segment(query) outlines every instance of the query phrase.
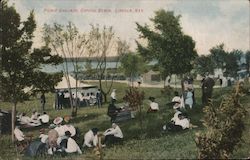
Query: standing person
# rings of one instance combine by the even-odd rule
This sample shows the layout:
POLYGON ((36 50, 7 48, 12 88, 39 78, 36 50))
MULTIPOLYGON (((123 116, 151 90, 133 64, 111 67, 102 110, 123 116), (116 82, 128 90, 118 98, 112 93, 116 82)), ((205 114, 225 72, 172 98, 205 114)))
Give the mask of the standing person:
POLYGON ((111 94, 111 101, 114 100, 116 100, 116 89, 113 89, 112 93, 111 94))
POLYGON ((113 144, 122 142, 123 138, 123 134, 120 128, 117 124, 113 123, 112 126, 113 127, 108 129, 102 134, 105 136, 104 143, 103 147, 104 147, 108 144, 113 144))
POLYGON ((189 109, 192 109, 193 103, 194 102, 193 99, 193 94, 191 89, 188 89, 186 96, 185 103, 186 104, 191 108, 189 109))
POLYGON ((43 92, 40 98, 41 103, 42 107, 42 111, 46 110, 45 109, 45 107, 46 99, 44 94, 43 92))
POLYGON ((96 99, 98 107, 98 108, 102 107, 102 94, 100 89, 99 88, 96 94, 96 99))
POLYGON ((63 109, 64 99, 64 93, 62 92, 60 92, 59 96, 59 100, 58 105, 59 103, 58 107, 58 110, 63 109))
POLYGON ((209 103, 212 97, 213 87, 215 84, 214 80, 211 78, 207 76, 204 80, 202 87, 202 103, 206 105, 209 103))
POLYGON ((116 119, 117 115, 121 109, 120 108, 116 108, 115 104, 114 104, 116 100, 114 99, 112 99, 110 104, 109 105, 107 114, 111 119, 111 123, 113 123, 116 119))

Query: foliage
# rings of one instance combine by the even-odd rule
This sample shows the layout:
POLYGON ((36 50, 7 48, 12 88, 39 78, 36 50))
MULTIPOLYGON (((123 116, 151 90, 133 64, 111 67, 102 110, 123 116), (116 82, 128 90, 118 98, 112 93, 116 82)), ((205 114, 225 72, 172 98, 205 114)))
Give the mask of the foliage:
POLYGON ((250 50, 249 50, 245 53, 246 57, 246 67, 248 75, 249 77, 250 73, 250 50))
POLYGON ((130 78, 131 83, 135 77, 139 77, 137 76, 139 75, 143 72, 145 68, 145 64, 141 56, 137 54, 131 53, 124 55, 121 59, 121 66, 122 70, 127 77, 131 77, 130 78))
POLYGON ((44 25, 43 32, 43 39, 46 45, 46 46, 51 47, 56 55, 64 58, 63 68, 64 72, 64 76, 66 77, 68 88, 70 95, 70 101, 72 112, 72 116, 77 114, 77 107, 79 106, 73 106, 73 102, 71 86, 69 78, 70 73, 69 73, 68 69, 68 65, 69 59, 73 62, 73 70, 74 78, 76 79, 75 84, 76 88, 75 89, 75 93, 77 93, 78 87, 78 83, 79 65, 80 57, 85 56, 87 55, 86 50, 87 52, 87 45, 89 41, 87 37, 84 33, 80 33, 77 27, 72 23, 70 22, 65 26, 55 23, 51 26, 47 24, 44 25))
POLYGON ((195 64, 194 62, 195 67, 194 67, 197 73, 201 75, 206 75, 206 73, 212 74, 214 73, 215 65, 214 61, 212 60, 211 55, 206 55, 208 56, 202 55, 200 56, 195 59, 195 64))
POLYGON ((143 132, 143 123, 142 106, 145 92, 141 91, 137 88, 133 87, 129 87, 128 91, 127 89, 126 92, 126 93, 123 99, 125 101, 128 103, 130 108, 135 111, 139 111, 139 116, 141 132, 143 132))
POLYGON ((124 97, 123 98, 124 101, 128 102, 130 108, 132 108, 134 110, 139 110, 142 105, 144 97, 144 92, 139 90, 138 88, 134 87, 128 87, 130 88, 126 90, 126 93, 124 97))
POLYGON ((237 84, 236 90, 230 95, 222 100, 221 104, 218 106, 213 105, 212 103, 204 108, 205 115, 204 118, 204 124, 207 129, 207 133, 203 134, 199 133, 196 136, 196 143, 199 150, 199 154, 198 159, 225 159, 229 158, 229 155, 232 154, 236 147, 240 144, 244 128, 243 118, 246 114, 245 108, 240 104, 239 100, 241 93, 241 86, 237 84))
POLYGON ((48 74, 40 70, 41 65, 46 64, 56 65, 62 62, 61 58, 57 56, 52 56, 49 49, 47 47, 43 47, 39 49, 31 49, 33 41, 32 40, 36 25, 34 18, 34 13, 35 12, 31 11, 26 21, 21 22, 20 16, 16 11, 14 7, 8 7, 6 1, 1 1, 1 8, 0 12, 1 20, 0 26, 1 44, 0 42, 1 50, 1 71, 0 76, 1 90, 0 94, 3 99, 13 103, 12 116, 12 130, 14 130, 14 126, 15 118, 14 114, 16 109, 16 104, 23 101, 33 93, 40 91, 44 92, 48 91, 52 91, 54 89, 54 85, 60 81, 61 77, 61 73, 53 74, 48 74))
POLYGON ((150 19, 154 25, 154 29, 150 29, 148 25, 143 26, 137 23, 136 22, 138 32, 140 32, 140 38, 147 40, 147 46, 143 46, 142 44, 137 41, 137 49, 140 54, 148 61, 156 60, 158 61, 157 66, 162 75, 162 77, 166 77, 173 74, 183 74, 188 72, 192 69, 193 65, 193 61, 197 55, 195 48, 195 43, 191 37, 183 33, 181 29, 180 22, 180 16, 175 16, 173 12, 163 10, 159 10, 154 13, 156 14, 154 18, 150 19))
POLYGON ((223 69, 223 74, 226 76, 236 77, 237 76, 237 72, 239 69, 238 61, 240 61, 240 58, 242 54, 243 56, 243 52, 239 50, 233 50, 230 52, 225 51, 224 48, 225 45, 223 43, 221 44, 216 46, 210 49, 211 57, 215 65, 214 65, 215 67, 213 68, 219 68, 223 69))
MULTIPOLYGON (((95 72, 99 82, 99 87, 101 91, 104 96, 104 102, 107 102, 107 94, 109 94, 111 90, 113 84, 113 75, 111 81, 112 83, 107 83, 107 61, 108 54, 112 53, 117 56, 116 57, 116 68, 121 57, 128 52, 128 44, 124 41, 120 40, 119 38, 115 37, 115 33, 113 29, 113 27, 109 27, 103 26, 103 28, 100 28, 99 25, 93 26, 95 25, 91 25, 91 30, 89 33, 89 41, 87 51, 88 49, 89 56, 95 57, 97 62, 97 66, 95 70, 95 72), (103 79, 105 78, 106 82, 104 87, 102 83, 103 79)), ((112 74, 115 75, 115 73, 112 74)))

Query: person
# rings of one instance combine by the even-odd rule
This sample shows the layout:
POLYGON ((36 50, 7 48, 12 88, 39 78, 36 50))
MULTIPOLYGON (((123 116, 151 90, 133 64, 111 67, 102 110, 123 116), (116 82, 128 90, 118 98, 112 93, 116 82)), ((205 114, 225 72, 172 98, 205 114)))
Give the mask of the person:
POLYGON ((43 92, 40 98, 41 103, 42 107, 42 111, 46 110, 45 109, 45 107, 46 99, 44 94, 43 92))
POLYGON ((156 112, 159 110, 159 106, 158 103, 155 102, 155 98, 153 97, 149 97, 150 103, 150 107, 147 112, 147 113, 156 112))
POLYGON ((81 152, 80 148, 76 142, 72 137, 71 139, 71 133, 68 131, 66 131, 65 134, 66 137, 67 135, 67 144, 65 148, 65 152, 70 154, 71 153, 75 153, 82 154, 82 150, 81 152))
POLYGON ((178 92, 176 90, 174 93, 175 95, 172 100, 173 108, 174 109, 181 108, 181 97, 180 97, 178 92))
POLYGON ((38 117, 39 113, 35 110, 34 109, 31 116, 31 120, 38 120, 38 117))
POLYGON ((111 94, 111 102, 113 99, 116 100, 116 89, 113 89, 112 93, 111 94))
POLYGON ((42 143, 47 143, 48 141, 48 135, 45 134, 45 129, 43 128, 41 129, 40 130, 40 136, 39 137, 42 143))
POLYGON ((22 113, 20 116, 20 124, 28 124, 32 121, 30 117, 25 115, 27 114, 26 113, 22 113))
POLYGON ((123 138, 123 134, 120 128, 116 123, 112 123, 112 128, 107 129, 103 134, 105 137, 103 147, 104 147, 108 144, 113 144, 122 142, 123 138))
POLYGON ((63 118, 62 117, 58 117, 56 118, 55 118, 53 122, 56 126, 54 129, 57 131, 59 137, 61 137, 65 135, 65 131, 63 126, 61 125, 63 121, 63 118))
POLYGON ((91 106, 95 105, 96 101, 96 97, 92 91, 90 94, 89 102, 91 106))
POLYGON ((21 130, 20 131, 20 126, 16 126, 14 130, 14 134, 17 141, 21 142, 25 140, 25 136, 21 130))
POLYGON ((186 96, 185 103, 186 104, 191 108, 189 109, 192 109, 193 103, 193 94, 191 90, 192 89, 188 89, 186 96))
POLYGON ((64 120, 66 124, 64 125, 63 126, 65 132, 68 131, 71 133, 71 137, 75 137, 76 135, 76 129, 73 125, 69 124, 71 119, 71 117, 70 116, 66 116, 65 115, 64 120))
POLYGON ((48 134, 48 143, 49 147, 48 154, 51 154, 52 155, 55 151, 57 147, 57 140, 59 136, 57 131, 54 129, 53 129, 49 131, 48 134))
POLYGON ((176 118, 175 121, 172 121, 163 126, 163 130, 172 131, 179 131, 187 129, 190 127, 190 123, 189 119, 188 119, 183 115, 185 114, 179 113, 178 116, 177 120, 176 118))
POLYGON ((97 137, 98 129, 99 128, 94 128, 90 129, 86 134, 85 132, 84 139, 83 147, 88 147, 97 146, 98 140, 98 135, 97 137))
POLYGON ((202 85, 202 103, 203 105, 207 105, 210 101, 212 97, 213 87, 215 84, 214 80, 211 78, 207 76, 208 77, 204 78, 202 85))
POLYGON ((102 107, 102 94, 100 89, 99 88, 96 94, 96 99, 98 107, 98 108, 102 107))
POLYGON ((176 108, 175 111, 175 113, 172 119, 171 118, 171 122, 175 123, 178 118, 179 114, 182 114, 182 111, 181 113, 180 108, 176 108))
POLYGON ((24 150, 28 145, 31 141, 31 138, 27 139, 23 133, 20 129, 19 125, 18 127, 17 125, 14 130, 14 135, 18 143, 17 144, 21 152, 24 151, 24 150))
POLYGON ((64 93, 63 92, 59 92, 58 105, 57 111, 58 110, 59 110, 63 109, 64 99, 64 93))
POLYGON ((119 113, 121 109, 116 107, 114 103, 115 103, 116 100, 114 99, 112 99, 110 104, 109 105, 108 109, 107 114, 111 119, 111 123, 115 121, 118 113, 119 113))
POLYGON ((45 124, 49 123, 49 119, 50 119, 48 114, 45 112, 44 111, 42 116, 41 114, 38 118, 41 122, 43 124, 45 124))

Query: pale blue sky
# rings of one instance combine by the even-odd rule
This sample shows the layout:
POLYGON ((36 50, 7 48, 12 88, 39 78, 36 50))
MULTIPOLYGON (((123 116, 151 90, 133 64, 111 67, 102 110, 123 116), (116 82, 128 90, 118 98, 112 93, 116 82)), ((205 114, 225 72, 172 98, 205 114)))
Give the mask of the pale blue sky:
POLYGON ((166 10, 170 10, 174 11, 176 15, 181 13, 181 23, 184 33, 192 36, 196 43, 196 48, 199 54, 208 54, 210 48, 221 43, 225 43, 226 50, 239 49, 244 51, 249 50, 249 34, 250 5, 248 0, 136 0, 57 0, 10 0, 8 4, 14 4, 17 10, 24 20, 28 15, 30 10, 34 9, 37 23, 37 30, 35 34, 35 46, 41 45, 41 29, 44 23, 52 23, 56 22, 61 24, 65 24, 69 21, 72 21, 83 32, 89 31, 90 25, 88 24, 95 24, 113 26, 116 33, 120 38, 128 41, 133 51, 136 47, 135 40, 138 39, 135 22, 138 22, 142 24, 146 23, 150 24, 149 18, 154 17, 154 11, 162 8, 166 10), (78 13, 62 12, 48 12, 47 9, 77 9, 78 13), (80 12, 81 9, 89 10, 108 9, 112 11, 108 13, 88 12, 80 12), (119 9, 125 10, 128 9, 140 9, 144 11, 139 13, 114 12, 119 9))

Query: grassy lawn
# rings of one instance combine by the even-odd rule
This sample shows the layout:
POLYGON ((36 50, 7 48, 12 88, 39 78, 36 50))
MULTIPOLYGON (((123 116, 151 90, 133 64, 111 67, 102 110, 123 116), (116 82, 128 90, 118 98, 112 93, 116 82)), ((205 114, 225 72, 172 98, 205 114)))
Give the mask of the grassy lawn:
MULTIPOLYGON (((143 107, 143 127, 141 131, 138 117, 132 120, 120 123, 119 125, 123 132, 124 136, 124 144, 106 148, 103 149, 104 159, 181 159, 195 159, 197 156, 197 150, 194 139, 195 139, 195 133, 199 131, 204 131, 201 120, 203 116, 202 108, 200 100, 201 92, 198 88, 195 92, 197 104, 193 109, 186 111, 191 119, 191 123, 197 125, 198 128, 188 130, 177 133, 162 133, 161 131, 162 125, 172 117, 174 112, 170 106, 165 105, 169 101, 169 97, 167 97, 161 93, 161 89, 151 88, 141 88, 146 94, 143 107), (149 95, 156 97, 156 101, 160 104, 160 112, 153 114, 146 114, 149 95)), ((110 127, 110 119, 106 114, 108 105, 106 103, 102 108, 98 109, 94 107, 79 108, 78 112, 78 116, 72 120, 72 124, 80 129, 81 133, 81 139, 77 142, 82 143, 83 135, 91 128, 98 127, 100 131, 104 131, 110 127)), ((239 149, 235 151, 231 158, 244 158, 249 157, 250 153, 250 102, 249 100, 250 96, 246 96, 242 98, 242 102, 248 111, 246 118, 245 116, 246 129, 243 137, 244 141, 239 149)), ((0 159, 30 159, 17 154, 12 144, 10 135, 2 135, 0 138, 1 147, 0 148, 0 159)), ((71 113, 69 109, 59 111, 55 111, 53 108, 54 94, 46 94, 47 99, 46 110, 52 117, 69 115, 71 113)), ((40 110, 39 98, 34 98, 24 103, 19 103, 17 109, 20 112, 26 112, 30 115, 32 110, 35 109, 40 110)), ((69 156, 64 158, 56 156, 46 158, 49 159, 96 159, 96 158, 91 149, 83 151, 85 154, 69 156)), ((122 103, 122 98, 124 95, 127 84, 115 83, 113 87, 117 89, 118 103, 122 103)), ((228 92, 230 88, 222 89, 218 89, 214 91, 214 99, 219 101, 224 93, 228 92)), ((0 103, 1 109, 11 110, 11 104, 2 102, 0 103)), ((24 131, 25 134, 32 134, 37 137, 39 136, 39 129, 35 130, 29 131, 24 131)))

